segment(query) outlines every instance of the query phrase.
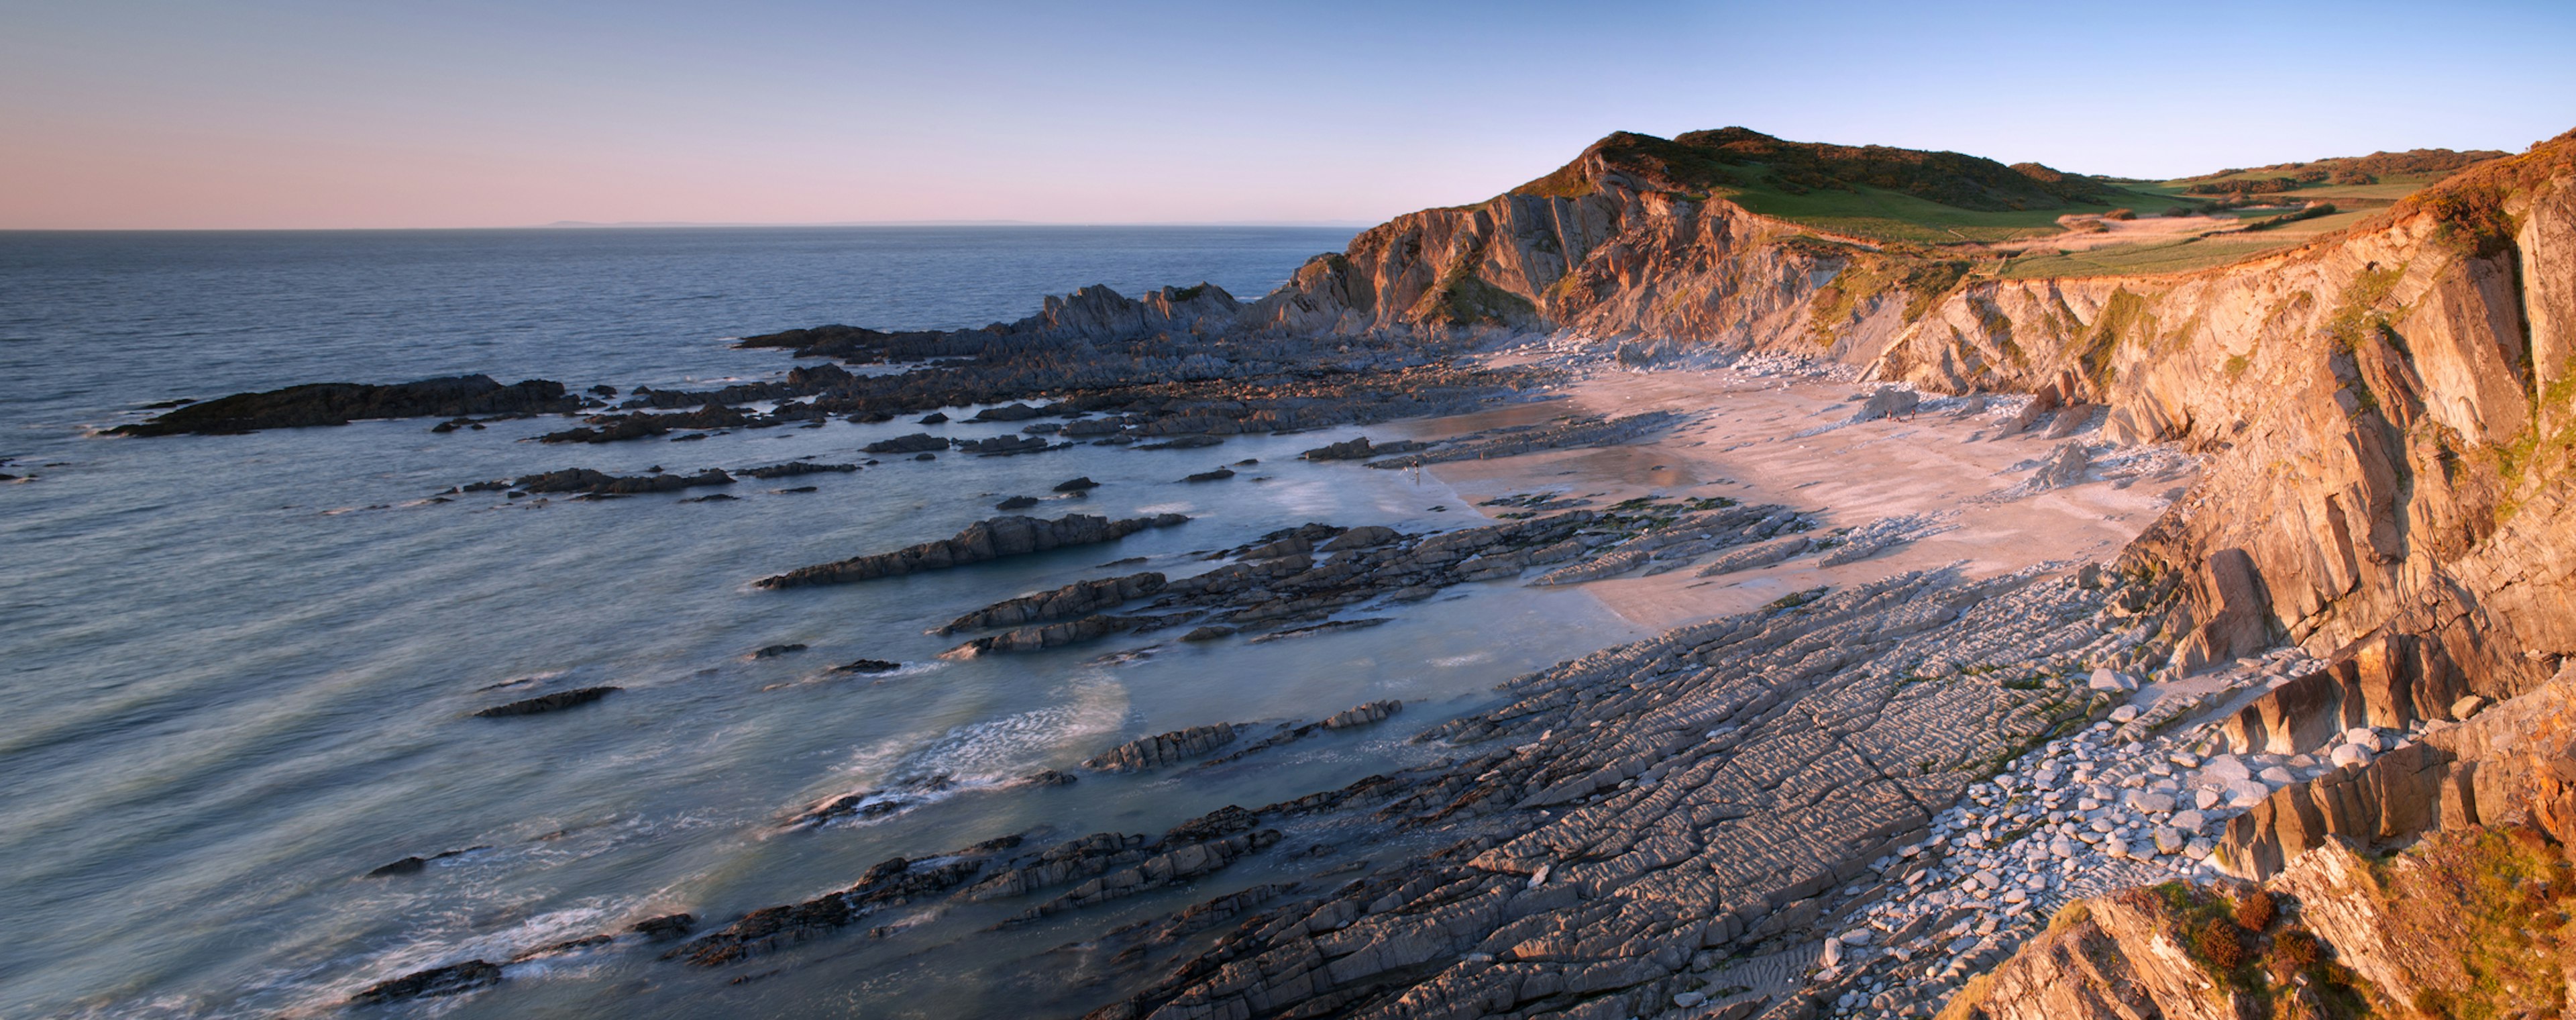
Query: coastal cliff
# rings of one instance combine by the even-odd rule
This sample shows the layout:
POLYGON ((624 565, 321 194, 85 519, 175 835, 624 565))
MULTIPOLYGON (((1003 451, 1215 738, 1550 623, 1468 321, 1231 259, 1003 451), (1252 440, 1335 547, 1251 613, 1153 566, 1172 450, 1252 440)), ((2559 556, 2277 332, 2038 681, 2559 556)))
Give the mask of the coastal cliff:
MULTIPOLYGON (((2454 175, 2360 224, 2273 253, 2183 273, 2026 278, 1940 248, 1848 236, 1754 213, 1708 192, 1729 170, 1682 139, 1613 135, 1558 172, 1480 205, 1416 212, 1363 233, 1343 252, 1310 260, 1284 288, 1243 308, 1241 326, 1280 333, 1557 333, 1616 343, 1632 365, 1695 352, 1798 355, 1847 363, 1872 379, 1937 394, 2019 393, 2118 446, 2164 441, 2203 455, 2202 481, 2118 559, 2143 621, 2152 634, 2117 660, 2169 680, 2292 642, 2307 663, 2225 721, 2222 751, 2324 756, 2354 726, 2427 732, 2533 693, 2576 649, 2576 475, 2576 133, 2454 175)), ((1645 868, 1644 884, 1673 881, 1706 832, 1661 846, 1634 833, 1657 822, 1595 807, 1554 844, 1466 847, 1438 880, 1358 908, 1415 919, 1409 935, 1322 950, 1285 916, 1102 1016, 1329 1011, 1617 1015, 1667 1004, 1683 1015, 1804 1014, 1799 998, 1723 997, 1657 986, 1695 946, 1748 945, 1834 906, 1818 893, 1909 837, 1901 812, 1810 854, 1823 875, 1776 886, 1718 869, 1716 920, 1669 935, 1633 887, 1588 877, 1576 899, 1599 904, 1600 935, 1513 946, 1502 933, 1567 921, 1555 904, 1489 911, 1459 889, 1531 899, 1493 879, 1525 872, 1534 891, 1556 870, 1645 868)), ((2538 796, 2524 780, 2567 765, 2556 743, 2529 762, 2487 765, 2460 730, 2274 790, 2203 853, 2215 868, 2260 881, 2336 847, 2403 846, 2432 832, 2426 853, 2525 823, 2538 796)), ((2099 902, 2090 920, 2034 940, 1968 999, 1986 1016, 2243 1015, 2217 979, 2170 951, 2175 923, 2234 894, 2184 885, 2099 902), (2145 963, 2079 1010, 2084 983, 2048 969, 2109 944, 2145 963)), ((2368 954, 2328 938, 2326 971, 2284 964, 2312 1015, 2342 1015, 2339 996, 2461 995, 2457 986, 2350 978, 2368 954)), ((2465 926, 2436 903, 2417 927, 2465 926)), ((2042 204, 2047 193, 1995 199, 2042 204)))
POLYGON ((1247 323, 1282 330, 1349 330, 1478 325, 1646 340, 1669 351, 1693 345, 1827 357, 1867 368, 1870 377, 1940 393, 2027 392, 2103 415, 2104 437, 2123 443, 2173 441, 2211 456, 2209 480, 2128 554, 2131 569, 2186 571, 2195 598, 2170 629, 2193 665, 2242 655, 2284 637, 2322 655, 2381 633, 2425 636, 2422 669, 2487 698, 2510 697, 2549 673, 2548 658, 2576 651, 2576 578, 2567 481, 2576 397, 2576 134, 2459 174, 2361 225, 2285 252, 2185 274, 2011 280, 1922 246, 1865 242, 1766 217, 1697 191, 1717 169, 1685 144, 1622 134, 1603 140, 1559 172, 1480 205, 1415 212, 1361 234, 1344 253, 1312 259, 1285 288, 1245 308, 1247 323))

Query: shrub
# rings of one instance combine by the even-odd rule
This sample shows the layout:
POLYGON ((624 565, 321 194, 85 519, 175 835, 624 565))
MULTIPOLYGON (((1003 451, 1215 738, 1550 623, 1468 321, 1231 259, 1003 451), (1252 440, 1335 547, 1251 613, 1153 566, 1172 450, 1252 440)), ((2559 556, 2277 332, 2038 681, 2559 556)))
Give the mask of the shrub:
POLYGON ((2197 954, 2218 976, 2231 974, 2244 962, 2245 950, 2240 929, 2226 918, 2212 918, 2193 934, 2193 944, 2197 954))
POLYGON ((2248 932, 2258 934, 2269 928, 2276 916, 2276 905, 2272 896, 2268 891, 2256 890, 2237 902, 2233 914, 2235 922, 2248 932))
POLYGON ((2104 214, 2106 219, 2122 221, 2136 220, 2137 216, 2134 210, 2127 208, 2116 208, 2104 214))
POLYGON ((2274 937, 2274 957, 2281 971, 2288 974, 2304 972, 2318 964, 2322 958, 2320 943, 2314 936, 2304 930, 2292 929, 2274 937))

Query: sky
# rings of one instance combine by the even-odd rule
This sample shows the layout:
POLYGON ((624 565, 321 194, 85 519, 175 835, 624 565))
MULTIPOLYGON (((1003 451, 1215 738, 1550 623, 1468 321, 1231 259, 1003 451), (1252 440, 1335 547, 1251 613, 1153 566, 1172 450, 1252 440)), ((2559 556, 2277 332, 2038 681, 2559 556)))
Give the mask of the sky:
POLYGON ((1372 223, 1411 209, 1478 201, 1548 172, 1614 129, 1660 135, 1739 124, 1792 140, 1944 149, 2089 173, 2152 178, 2413 146, 2518 150, 2576 125, 2576 2, 2176 2, 2098 7, 2072 2, 1403 3, 1398 0, 1235 3, 736 0, 726 3, 415 0, 0 0, 0 229, 483 227, 588 222, 800 223, 945 220, 1062 223, 1372 223))

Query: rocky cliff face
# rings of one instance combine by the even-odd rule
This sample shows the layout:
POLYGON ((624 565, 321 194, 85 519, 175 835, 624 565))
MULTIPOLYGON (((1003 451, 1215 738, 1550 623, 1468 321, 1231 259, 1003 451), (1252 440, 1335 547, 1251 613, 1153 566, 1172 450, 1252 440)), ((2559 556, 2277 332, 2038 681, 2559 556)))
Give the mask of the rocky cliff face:
POLYGON ((2196 597, 2168 622, 2188 665, 2236 655, 2284 637, 2325 653, 2382 633, 2423 635, 2431 682, 2499 698, 2520 692, 2576 646, 2576 568, 2567 480, 2576 406, 2576 134, 2456 176, 2365 226, 2280 255, 2184 275, 2032 280, 1978 278, 1967 263, 1817 234, 1692 192, 1689 174, 1614 135, 1556 174, 1480 205, 1411 213, 1360 235, 1345 253, 1314 259, 1285 288, 1245 308, 1244 323, 1272 330, 1354 331, 1484 324, 1822 355, 1870 367, 1877 377, 1942 392, 2024 391, 2105 414, 2105 435, 2121 442, 2176 440, 2214 456, 2209 481, 2131 552, 2132 569, 2187 571, 2196 597))
POLYGON ((2432 876, 2497 864, 2497 840, 2566 842, 2564 784, 2576 775, 2562 680, 2536 691, 2576 650, 2576 284, 2576 132, 2451 177, 2369 223, 2290 251, 2210 270, 2171 275, 2005 280, 1936 254, 1829 237, 1694 194, 1687 174, 1609 139, 1557 174, 1477 206, 1416 212, 1369 231, 1242 313, 1264 330, 1354 332, 1484 325, 1832 357, 1928 392, 2029 391, 2065 418, 2095 415, 2112 442, 2176 441, 2208 457, 2203 483, 2122 556, 2127 572, 2170 576, 2188 596, 2164 611, 2160 641, 2183 671, 2290 640, 2328 664, 2245 707, 2224 729, 2235 750, 2324 754, 2347 726, 2451 726, 2485 703, 2511 707, 2371 763, 2282 790, 2229 825, 2214 861, 2311 904, 2312 932, 2240 932, 2244 952, 2295 956, 2219 968, 2193 943, 2215 890, 2182 888, 2095 902, 2089 915, 2035 942, 1953 1013, 1997 1017, 2349 1015, 2363 999, 2435 1016, 2481 994, 2509 1004, 2549 1000, 2530 987, 2501 992, 2485 975, 2500 965, 2443 954, 2506 923, 2432 876), (2355 853, 2421 840, 2430 862, 2392 877, 2355 853), (2390 896, 2414 896, 2429 907, 2393 908, 2390 896))

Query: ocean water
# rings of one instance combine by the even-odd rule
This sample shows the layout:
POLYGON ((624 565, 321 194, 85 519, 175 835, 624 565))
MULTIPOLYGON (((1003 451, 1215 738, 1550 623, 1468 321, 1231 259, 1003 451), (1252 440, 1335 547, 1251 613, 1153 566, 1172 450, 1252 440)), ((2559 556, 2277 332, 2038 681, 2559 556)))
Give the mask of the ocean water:
MULTIPOLYGON (((0 485, 0 946, 0 1016, 321 1016, 373 981, 463 959, 492 959, 683 909, 712 925, 851 884, 869 864, 1023 831, 1042 841, 1104 830, 1154 832, 1231 802, 1250 807, 1340 784, 1433 754, 1403 737, 1485 703, 1508 677, 1639 635, 1582 593, 1472 584, 1400 611, 1389 626, 1255 646, 1146 635, 1032 654, 947 662, 928 628, 987 602, 1107 572, 1207 566, 1203 554, 1303 521, 1448 529, 1481 520, 1435 478, 1294 460, 1303 448, 1405 425, 1253 438, 1190 452, 1091 448, 1013 458, 890 460, 859 472, 734 485, 735 502, 430 499, 452 485, 578 465, 622 474, 862 457, 859 446, 922 427, 848 423, 572 448, 528 442, 558 418, 434 436, 424 420, 147 441, 96 436, 154 401, 328 380, 389 382, 464 371, 617 386, 705 386, 784 373, 784 355, 730 349, 727 337, 826 322, 906 328, 965 327, 1032 313, 1043 293, 1211 281, 1249 300, 1348 231, 1208 228, 815 228, 244 234, 0 234, 0 472, 31 479, 0 485), (762 593, 748 582, 783 569, 937 538, 1077 474, 1105 483, 1087 501, 1050 501, 1032 514, 1184 512, 1195 521, 1104 545, 865 584, 762 593), (1409 701, 1404 716, 1199 774, 1101 775, 1055 789, 1005 784, 1142 735, 1211 722, 1307 719, 1390 696, 1409 701), (790 831, 780 821, 820 799, 934 776, 948 789, 876 821, 790 831), (468 713, 531 693, 600 684, 625 688, 602 703, 551 715, 492 721, 468 713), (472 848, 407 877, 364 877, 396 858, 472 848), (1181 476, 1253 457, 1261 463, 1229 483, 1184 485, 1181 476), (862 656, 907 664, 882 678, 830 671, 862 656), (809 652, 755 660, 753 649, 791 641, 809 652)), ((376 1010, 393 1016, 956 1016, 1078 1014, 1118 989, 1064 943, 1245 886, 1312 871, 1268 855, 1182 888, 1002 934, 976 931, 1028 904, 921 905, 734 967, 699 971, 627 944, 518 964, 490 991, 376 1010)), ((999 435, 1011 426, 952 424, 947 435, 999 435)))

